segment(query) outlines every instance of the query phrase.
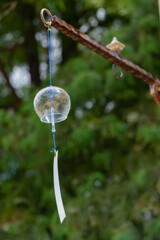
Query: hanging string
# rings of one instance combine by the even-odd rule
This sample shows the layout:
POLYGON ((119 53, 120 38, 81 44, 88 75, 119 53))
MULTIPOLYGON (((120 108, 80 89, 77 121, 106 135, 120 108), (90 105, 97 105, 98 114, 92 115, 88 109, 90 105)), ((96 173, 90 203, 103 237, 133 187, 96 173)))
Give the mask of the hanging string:
MULTIPOLYGON (((54 186, 55 196, 58 212, 60 219, 61 223, 62 223, 66 216, 65 212, 61 195, 59 179, 58 168, 58 151, 56 151, 55 136, 55 131, 54 116, 53 99, 53 90, 51 87, 51 114, 52 124, 53 142, 54 146, 52 150, 50 151, 54 153, 53 171, 53 182, 54 186)), ((48 25, 48 44, 49 62, 49 67, 50 81, 50 85, 52 88, 51 72, 51 35, 50 22, 48 25)))
POLYGON ((49 67, 50 81, 50 86, 52 86, 51 73, 51 31, 49 27, 47 33, 48 31, 48 46, 49 60, 49 67))
MULTIPOLYGON (((55 128, 54 119, 54 115, 53 100, 53 92, 51 88, 51 113, 52 125, 53 141, 54 146, 51 151, 52 152, 55 154, 56 150, 55 137, 55 128)), ((50 82, 50 86, 52 86, 51 71, 51 32, 50 25, 48 25, 48 45, 49 61, 49 68, 50 82)))

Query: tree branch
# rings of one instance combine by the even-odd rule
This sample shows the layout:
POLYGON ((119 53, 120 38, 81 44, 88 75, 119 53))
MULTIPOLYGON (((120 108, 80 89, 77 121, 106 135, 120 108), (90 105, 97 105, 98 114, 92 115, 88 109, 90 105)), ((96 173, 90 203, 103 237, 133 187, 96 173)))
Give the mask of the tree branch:
POLYGON ((47 26, 43 15, 43 12, 47 12, 51 18, 51 26, 55 28, 65 35, 80 43, 88 48, 93 51, 117 65, 121 68, 129 72, 146 83, 149 84, 150 88, 150 93, 153 98, 157 103, 160 107, 160 90, 159 92, 160 86, 160 79, 154 76, 150 73, 140 67, 132 62, 122 57, 119 53, 120 52, 112 51, 101 44, 100 44, 90 37, 88 35, 84 34, 77 29, 75 28, 56 16, 52 16, 50 12, 46 9, 42 9, 41 12, 41 19, 45 26, 47 26))
POLYGON ((13 87, 10 82, 9 77, 2 62, 0 60, 0 72, 1 72, 3 76, 6 81, 6 84, 10 90, 14 100, 15 104, 15 108, 18 108, 20 103, 20 99, 17 95, 14 88, 13 87))
POLYGON ((138 78, 150 85, 154 85, 158 87, 160 87, 160 79, 159 79, 137 65, 130 61, 122 57, 119 53, 112 51, 101 44, 100 44, 90 37, 88 35, 84 34, 77 29, 67 23, 61 19, 54 15, 51 19, 51 26, 57 29, 64 34, 69 37, 85 46, 103 57, 116 64, 123 69, 129 72, 138 78))

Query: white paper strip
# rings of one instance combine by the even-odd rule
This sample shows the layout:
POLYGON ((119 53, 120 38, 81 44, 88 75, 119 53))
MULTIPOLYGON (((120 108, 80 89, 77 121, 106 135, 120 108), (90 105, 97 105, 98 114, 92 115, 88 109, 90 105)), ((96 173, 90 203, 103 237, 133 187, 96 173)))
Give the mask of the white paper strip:
POLYGON ((66 216, 62 200, 61 194, 59 181, 58 166, 58 151, 56 151, 56 153, 54 157, 53 170, 53 179, 54 187, 56 202, 59 216, 61 223, 62 223, 66 216))

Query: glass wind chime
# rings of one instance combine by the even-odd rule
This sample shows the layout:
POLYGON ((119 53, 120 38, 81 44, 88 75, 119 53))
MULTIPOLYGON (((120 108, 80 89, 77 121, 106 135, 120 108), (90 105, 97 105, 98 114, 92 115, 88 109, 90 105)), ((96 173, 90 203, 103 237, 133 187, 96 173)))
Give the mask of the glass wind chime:
POLYGON ((53 86, 52 84, 51 73, 51 30, 49 24, 48 26, 48 44, 49 64, 50 86, 43 89, 39 91, 36 95, 34 99, 34 108, 38 116, 42 122, 47 123, 51 123, 52 125, 53 141, 53 149, 50 151, 54 154, 53 169, 53 180, 55 196, 58 211, 60 220, 61 224, 66 216, 62 200, 59 181, 58 166, 58 151, 56 150, 55 135, 55 124, 56 122, 60 122, 66 119, 68 114, 70 110, 71 105, 70 98, 66 91, 61 88, 53 86))

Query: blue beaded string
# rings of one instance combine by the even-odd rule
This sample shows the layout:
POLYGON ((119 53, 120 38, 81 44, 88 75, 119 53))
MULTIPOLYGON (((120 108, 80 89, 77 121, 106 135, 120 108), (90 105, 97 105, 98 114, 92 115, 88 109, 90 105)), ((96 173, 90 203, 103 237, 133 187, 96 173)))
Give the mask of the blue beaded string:
MULTIPOLYGON (((51 113, 52 125, 53 141, 54 146, 51 151, 51 152, 55 154, 56 150, 55 135, 55 130, 54 119, 54 115, 53 100, 53 92, 51 88, 51 113)), ((51 31, 49 27, 48 28, 48 45, 49 61, 49 66, 50 82, 50 86, 52 86, 51 71, 51 31)))

